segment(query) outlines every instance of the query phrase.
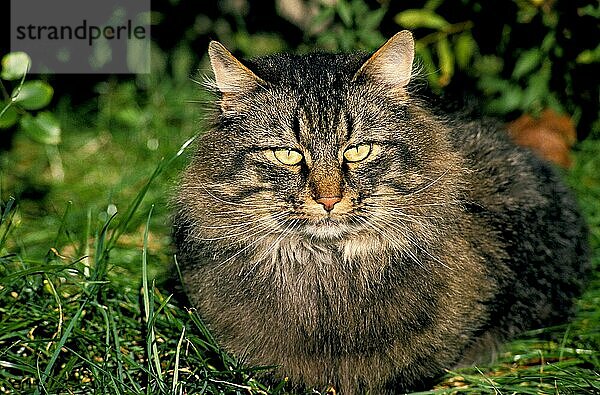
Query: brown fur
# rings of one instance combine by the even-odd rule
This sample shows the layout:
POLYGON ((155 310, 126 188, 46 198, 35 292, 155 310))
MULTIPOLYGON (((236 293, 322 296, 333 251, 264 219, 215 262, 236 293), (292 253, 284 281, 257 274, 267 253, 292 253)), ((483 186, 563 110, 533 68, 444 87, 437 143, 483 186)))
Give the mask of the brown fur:
POLYGON ((581 285, 581 276, 587 261, 584 226, 573 201, 550 168, 511 144, 493 124, 460 122, 436 117, 412 96, 406 84, 410 77, 413 43, 409 32, 401 32, 370 58, 359 55, 307 55, 303 57, 273 56, 242 64, 217 43, 211 44, 211 60, 220 94, 219 113, 212 128, 200 137, 197 154, 184 174, 178 194, 174 233, 188 296, 224 348, 250 365, 275 365, 274 377, 288 377, 293 385, 322 390, 332 385, 341 394, 390 394, 426 385, 431 379, 478 351, 488 338, 509 336, 527 327, 562 320, 581 285), (278 148, 301 152, 303 160, 294 166, 281 163, 273 154, 278 148), (367 143, 371 152, 363 161, 346 162, 344 150, 367 143), (329 212, 318 199, 339 196, 341 200, 329 212))

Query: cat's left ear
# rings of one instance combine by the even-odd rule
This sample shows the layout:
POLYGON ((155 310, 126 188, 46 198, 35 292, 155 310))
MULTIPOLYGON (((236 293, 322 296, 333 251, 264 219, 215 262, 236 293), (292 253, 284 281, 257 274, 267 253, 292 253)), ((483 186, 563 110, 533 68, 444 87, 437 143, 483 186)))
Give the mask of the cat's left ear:
POLYGON ((414 58, 414 40, 411 32, 405 30, 396 34, 391 38, 368 59, 355 74, 352 81, 356 81, 364 78, 374 83, 383 84, 391 88, 400 88, 404 87, 409 83, 412 72, 412 66, 414 58))
POLYGON ((215 78, 216 84, 219 90, 224 96, 240 94, 251 91, 265 82, 257 76, 230 53, 223 45, 216 41, 210 41, 208 51, 210 62, 215 78))

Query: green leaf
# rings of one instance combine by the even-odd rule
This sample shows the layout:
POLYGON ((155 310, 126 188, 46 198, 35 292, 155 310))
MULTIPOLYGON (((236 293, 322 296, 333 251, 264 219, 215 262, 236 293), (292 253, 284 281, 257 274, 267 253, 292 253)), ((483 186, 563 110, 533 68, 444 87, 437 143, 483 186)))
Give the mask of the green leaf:
POLYGON ((440 73, 439 82, 441 86, 446 86, 450 81, 454 73, 454 55, 451 50, 449 41, 448 41, 447 37, 444 37, 436 43, 436 48, 439 61, 440 73))
MULTIPOLYGON (((352 0, 350 4, 350 7, 355 20, 360 16, 365 15, 371 12, 368 5, 366 4, 364 0, 352 0)), ((381 8, 384 9, 385 11, 385 8, 381 8)))
POLYGON ((511 85, 507 90, 503 92, 501 96, 487 103, 487 111, 494 114, 500 114, 504 115, 509 113, 519 108, 522 101, 523 92, 520 87, 515 85, 511 85))
POLYGON ((556 48, 556 42, 555 33, 554 31, 550 31, 544 38, 540 47, 543 52, 548 53, 552 48, 556 48))
POLYGON ((550 89, 549 87, 551 75, 551 66, 549 62, 542 67, 540 71, 533 74, 529 77, 525 90, 523 92, 521 107, 526 110, 536 109, 541 110, 542 104, 544 104, 547 98, 550 94, 550 89))
POLYGON ((428 0, 424 6, 423 8, 430 10, 432 10, 432 11, 438 8, 443 2, 443 0, 428 0))
POLYGON ((13 92, 13 100, 26 110, 38 110, 48 105, 52 99, 53 93, 53 87, 42 81, 37 80, 35 81, 28 81, 24 83, 20 89, 16 88, 13 92))
POLYGON ((439 29, 449 26, 449 23, 442 17, 431 10, 423 9, 408 9, 396 15, 394 19, 396 23, 408 29, 424 28, 439 29))
POLYGON ((330 24, 331 20, 334 16, 336 11, 331 7, 327 7, 320 10, 318 14, 310 21, 311 30, 319 31, 324 29, 326 26, 330 24))
POLYGON ((192 50, 186 43, 182 43, 173 49, 171 55, 172 59, 171 62, 171 66, 174 79, 179 82, 182 81, 188 81, 192 72, 194 65, 195 60, 193 54, 192 50))
POLYGON ((580 16, 588 15, 594 18, 600 18, 600 7, 596 6, 593 5, 593 4, 589 4, 584 7, 578 9, 578 12, 580 16))
POLYGON ((386 40, 377 30, 373 31, 360 30, 356 32, 356 33, 362 44, 364 44, 362 48, 356 48, 364 50, 371 51, 383 45, 386 40))
POLYGON ((477 48, 477 44, 472 35, 471 32, 464 32, 456 38, 455 47, 455 52, 456 62, 458 66, 462 69, 466 69, 469 65, 472 58, 477 48))
POLYGON ((8 54, 3 57, 1 62, 2 66, 2 71, 0 75, 1 78, 7 80, 17 80, 22 78, 29 70, 31 63, 31 58, 24 52, 13 52, 8 54))
POLYGON ((353 18, 352 17, 352 11, 350 7, 350 4, 345 0, 338 0, 336 3, 336 8, 337 12, 341 19, 343 24, 347 27, 352 27, 353 18))
POLYGON ((0 129, 4 129, 8 128, 12 126, 17 122, 18 118, 18 114, 14 107, 10 106, 6 108, 7 103, 1 103, 0 118, 0 129))
POLYGON ((589 64, 591 63, 600 62, 600 45, 598 45, 595 49, 591 50, 592 49, 588 49, 583 51, 577 56, 576 61, 577 63, 584 64, 589 64))
POLYGON ((526 51, 521 54, 516 63, 512 74, 513 78, 518 79, 529 73, 533 70, 540 65, 542 58, 542 51, 537 48, 533 48, 526 51))
POLYGON ((369 31, 373 30, 377 31, 381 22, 387 11, 387 8, 378 8, 377 10, 371 11, 367 13, 362 16, 358 15, 357 16, 359 22, 358 25, 361 30, 369 30, 369 31))
POLYGON ((505 80, 494 75, 484 75, 479 78, 478 82, 478 86, 481 91, 486 95, 490 95, 507 90, 510 86, 509 81, 505 80))
POLYGON ((475 60, 474 67, 477 72, 480 76, 487 75, 495 75, 500 74, 503 68, 504 64, 503 59, 497 56, 491 55, 484 55, 479 57, 475 60))
POLYGON ((61 139, 61 131, 59 123, 51 113, 47 112, 43 112, 36 115, 35 117, 29 114, 25 114, 21 119, 20 124, 26 134, 35 141, 43 144, 56 145, 60 143, 61 139))
POLYGON ((342 51, 347 52, 354 50, 355 50, 356 41, 357 41, 353 30, 344 30, 340 33, 338 37, 338 43, 342 51))

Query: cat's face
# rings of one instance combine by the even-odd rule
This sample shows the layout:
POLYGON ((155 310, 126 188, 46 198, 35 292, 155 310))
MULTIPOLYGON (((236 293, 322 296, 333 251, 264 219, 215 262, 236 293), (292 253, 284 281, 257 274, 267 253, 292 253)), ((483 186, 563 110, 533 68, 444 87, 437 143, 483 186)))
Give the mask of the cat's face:
POLYGON ((390 60, 371 57, 361 68, 362 60, 352 56, 338 55, 318 55, 268 58, 249 65, 251 72, 222 48, 213 46, 211 57, 218 86, 222 94, 220 118, 215 128, 202 137, 198 153, 183 187, 194 194, 199 215, 207 225, 203 232, 207 239, 236 234, 242 239, 264 236, 279 237, 298 235, 315 240, 331 240, 366 232, 386 233, 384 229, 395 228, 401 222, 413 227, 423 225, 423 213, 440 202, 426 193, 437 188, 446 171, 435 161, 438 141, 418 112, 411 108, 404 87, 409 80, 412 56, 395 70, 398 75, 389 82, 382 69, 390 60))

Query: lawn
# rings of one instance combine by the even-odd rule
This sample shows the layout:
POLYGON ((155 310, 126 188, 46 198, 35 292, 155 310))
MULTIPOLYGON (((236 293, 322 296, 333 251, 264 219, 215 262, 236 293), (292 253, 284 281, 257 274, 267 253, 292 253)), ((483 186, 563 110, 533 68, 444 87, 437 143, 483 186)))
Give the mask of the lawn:
MULTIPOLYGON (((256 374, 269 367, 246 368, 219 349, 195 312, 173 290, 168 280, 175 271, 175 259, 170 241, 169 200, 179 173, 194 148, 187 143, 202 129, 202 103, 206 98, 197 85, 186 79, 148 76, 129 81, 110 80, 97 86, 97 99, 74 106, 68 96, 59 99, 55 112, 63 128, 63 139, 55 152, 17 132, 10 150, 0 153, 0 393, 39 394, 173 394, 286 393, 285 382, 269 387, 256 374)), ((534 330, 507 344, 495 363, 448 373, 429 394, 461 393, 526 394, 600 394, 600 223, 600 141, 586 140, 575 147, 573 167, 564 174, 576 192, 590 225, 595 273, 590 279, 588 290, 578 302, 578 315, 564 326, 534 330)))

